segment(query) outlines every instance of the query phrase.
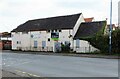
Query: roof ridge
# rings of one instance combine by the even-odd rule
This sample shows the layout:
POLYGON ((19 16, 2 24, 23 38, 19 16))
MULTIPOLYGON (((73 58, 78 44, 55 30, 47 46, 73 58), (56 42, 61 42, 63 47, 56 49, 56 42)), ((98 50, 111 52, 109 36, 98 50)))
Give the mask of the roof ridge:
POLYGON ((57 18, 62 17, 66 17, 70 16, 81 15, 83 13, 76 13, 76 14, 64 15, 60 15, 48 17, 36 19, 34 19, 26 21, 26 22, 31 21, 33 21, 45 19, 57 18))
POLYGON ((52 29, 73 29, 74 26, 79 17, 79 15, 80 17, 82 13, 77 13, 79 14, 66 15, 62 16, 58 16, 45 18, 37 19, 29 20, 24 23, 20 25, 15 29, 12 30, 12 32, 17 31, 25 31, 34 30, 39 29, 37 30, 41 30, 45 29, 43 30, 47 29, 45 30, 52 29))

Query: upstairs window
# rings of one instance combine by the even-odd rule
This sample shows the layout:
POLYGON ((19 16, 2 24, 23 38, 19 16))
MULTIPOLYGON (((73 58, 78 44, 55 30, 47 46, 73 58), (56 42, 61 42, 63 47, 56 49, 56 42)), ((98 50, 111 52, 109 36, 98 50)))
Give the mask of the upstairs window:
POLYGON ((60 29, 59 32, 62 32, 60 29))
POLYGON ((54 32, 54 30, 50 30, 53 32, 54 32))
POLYGON ((50 41, 50 38, 48 38, 48 41, 50 41))
POLYGON ((22 32, 22 34, 28 34, 28 32, 22 32))
POLYGON ((47 30, 47 33, 50 33, 50 30, 47 30))
POLYGON ((57 32, 57 29, 54 31, 57 32))

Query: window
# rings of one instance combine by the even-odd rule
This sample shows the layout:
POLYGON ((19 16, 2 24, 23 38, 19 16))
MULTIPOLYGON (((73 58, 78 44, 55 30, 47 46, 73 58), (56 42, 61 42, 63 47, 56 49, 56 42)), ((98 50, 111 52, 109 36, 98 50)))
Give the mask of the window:
POLYGON ((50 33, 50 30, 47 30, 47 33, 50 33))
POLYGON ((51 31, 54 32, 54 30, 51 31))
POLYGON ((12 35, 11 33, 11 37, 14 37, 13 33, 12 35))
POLYGON ((42 48, 44 49, 46 46, 46 41, 42 41, 42 48))
POLYGON ((20 32, 15 32, 16 34, 20 34, 20 32))
POLYGON ((31 35, 31 38, 35 37, 33 36, 35 35, 31 35))
POLYGON ((22 34, 28 34, 28 32, 22 32, 22 34))
POLYGON ((60 29, 59 32, 62 32, 60 29))
POLYGON ((58 32, 54 33, 55 32, 51 33, 51 38, 59 38, 59 33, 58 32))
POLYGON ((21 41, 19 41, 19 44, 21 44, 21 41))
POLYGON ((48 41, 50 41, 50 38, 48 38, 48 41))
POLYGON ((80 40, 78 38, 76 41, 76 48, 79 48, 80 46, 80 40))
POLYGON ((54 31, 57 32, 57 29, 54 31))
POLYGON ((37 48, 38 44, 38 42, 36 41, 34 41, 34 48, 37 48))
POLYGON ((21 41, 17 41, 17 44, 21 44, 21 41))
POLYGON ((18 34, 17 30, 15 33, 18 34))
POLYGON ((17 43, 18 44, 19 44, 18 40, 17 43))

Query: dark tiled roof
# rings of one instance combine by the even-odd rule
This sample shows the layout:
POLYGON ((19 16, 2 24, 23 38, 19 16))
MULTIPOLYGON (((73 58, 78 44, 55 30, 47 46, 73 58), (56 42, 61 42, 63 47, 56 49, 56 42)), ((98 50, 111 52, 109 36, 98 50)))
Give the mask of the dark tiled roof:
POLYGON ((17 32, 32 31, 36 31, 45 30, 60 29, 73 29, 73 28, 75 25, 78 19, 81 14, 80 12, 79 14, 69 15, 63 16, 53 17, 40 19, 32 20, 30 20, 23 24, 18 26, 17 28, 12 30, 12 32, 17 32))
POLYGON ((11 37, 11 33, 5 32, 1 33, 0 32, 0 37, 11 37))
POLYGON ((105 23, 107 22, 105 21, 100 21, 98 22, 89 22, 81 23, 81 24, 75 36, 74 35, 74 39, 77 39, 89 37, 93 36, 101 30, 103 29, 101 28, 103 28, 105 23))

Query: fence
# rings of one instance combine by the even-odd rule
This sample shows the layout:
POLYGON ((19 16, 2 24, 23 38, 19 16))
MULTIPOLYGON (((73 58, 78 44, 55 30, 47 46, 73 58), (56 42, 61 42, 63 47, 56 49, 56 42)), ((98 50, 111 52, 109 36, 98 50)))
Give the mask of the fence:
POLYGON ((75 51, 78 53, 88 53, 96 51, 100 51, 98 49, 92 46, 88 46, 90 47, 74 47, 72 48, 74 52, 75 51))
MULTIPOLYGON (((71 52, 77 51, 75 52, 77 53, 87 53, 96 51, 100 51, 92 46, 88 46, 90 47, 71 47, 71 52)), ((19 50, 26 51, 53 51, 53 47, 18 47, 17 49, 19 50)))
POLYGON ((53 47, 22 47, 21 50, 24 51, 53 51, 53 47))

